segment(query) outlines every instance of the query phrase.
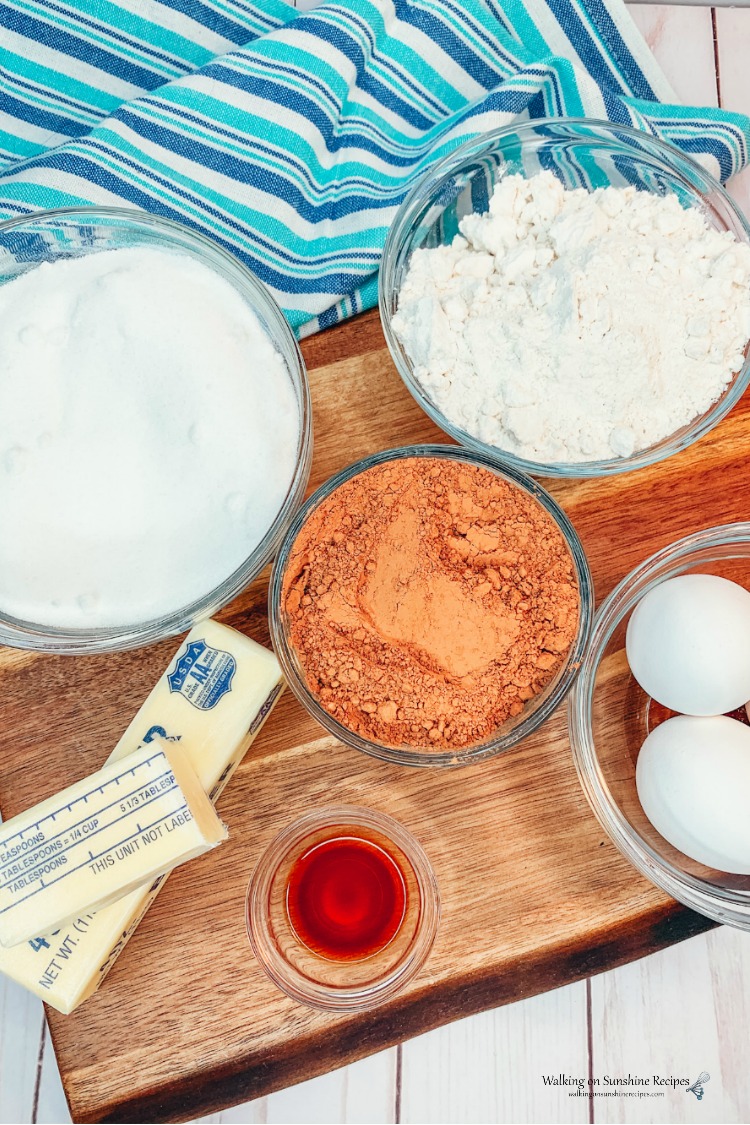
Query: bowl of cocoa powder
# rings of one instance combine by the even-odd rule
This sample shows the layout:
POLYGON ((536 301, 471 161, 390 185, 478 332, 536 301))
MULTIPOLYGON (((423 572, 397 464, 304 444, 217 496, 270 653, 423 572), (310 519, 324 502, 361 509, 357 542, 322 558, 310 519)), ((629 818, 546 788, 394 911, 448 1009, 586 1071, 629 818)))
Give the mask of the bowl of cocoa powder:
POLYGON ((425 445, 388 450, 358 462, 329 479, 298 511, 279 550, 271 578, 269 602, 272 641, 292 692, 315 718, 339 740, 383 760, 410 765, 464 765, 505 752, 535 730, 556 710, 573 684, 590 631, 593 608, 592 580, 579 538, 564 512, 538 483, 494 457, 451 446, 425 445))

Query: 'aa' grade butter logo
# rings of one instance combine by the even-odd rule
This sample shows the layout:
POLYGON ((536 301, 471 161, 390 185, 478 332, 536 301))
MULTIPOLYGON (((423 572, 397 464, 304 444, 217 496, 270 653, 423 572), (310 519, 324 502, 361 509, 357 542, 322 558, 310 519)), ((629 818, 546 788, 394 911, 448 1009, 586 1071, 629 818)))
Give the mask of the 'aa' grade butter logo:
POLYGON ((208 646, 204 640, 189 642, 184 652, 178 655, 174 670, 168 674, 169 692, 179 692, 198 709, 205 710, 212 709, 231 688, 231 683, 237 666, 235 658, 228 652, 208 646))

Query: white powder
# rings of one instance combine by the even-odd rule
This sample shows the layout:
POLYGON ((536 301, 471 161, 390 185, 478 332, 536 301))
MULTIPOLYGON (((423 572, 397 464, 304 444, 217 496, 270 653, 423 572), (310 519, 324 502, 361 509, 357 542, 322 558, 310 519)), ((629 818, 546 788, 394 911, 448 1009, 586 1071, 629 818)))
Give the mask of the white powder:
POLYGON ((576 462, 627 456, 663 439, 705 411, 720 395, 742 363, 750 331, 750 247, 710 228, 699 210, 682 208, 674 195, 662 197, 630 187, 566 191, 551 172, 543 172, 527 180, 514 174, 496 184, 487 214, 464 217, 452 245, 413 253, 392 324, 413 364, 415 377, 449 420, 480 439, 528 459, 547 462, 576 462))
POLYGON ((69 627, 129 625, 179 609, 209 592, 243 562, 271 525, 293 477, 300 426, 299 406, 287 368, 253 312, 231 284, 187 255, 134 247, 44 264, 0 287, 0 611, 39 624, 69 627))

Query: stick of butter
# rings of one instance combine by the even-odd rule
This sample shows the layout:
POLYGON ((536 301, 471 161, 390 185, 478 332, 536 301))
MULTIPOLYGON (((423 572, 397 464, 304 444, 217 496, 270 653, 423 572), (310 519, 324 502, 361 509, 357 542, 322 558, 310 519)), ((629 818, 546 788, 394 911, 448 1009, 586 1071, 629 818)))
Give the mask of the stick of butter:
POLYGON ((140 885, 205 852, 227 838, 227 830, 217 816, 194 771, 178 747, 156 741, 115 762, 0 826, 0 945, 11 947, 77 917, 82 910, 102 908, 140 885))
MULTIPOLYGON (((282 693, 284 684, 281 669, 273 653, 232 629, 209 620, 195 626, 110 755, 109 761, 117 760, 158 738, 176 743, 191 763, 210 798, 216 801, 282 693)), ((37 937, 12 949, 0 949, 0 970, 66 1015, 95 992, 162 887, 165 875, 147 887, 142 887, 97 913, 85 913, 55 933, 37 937)))

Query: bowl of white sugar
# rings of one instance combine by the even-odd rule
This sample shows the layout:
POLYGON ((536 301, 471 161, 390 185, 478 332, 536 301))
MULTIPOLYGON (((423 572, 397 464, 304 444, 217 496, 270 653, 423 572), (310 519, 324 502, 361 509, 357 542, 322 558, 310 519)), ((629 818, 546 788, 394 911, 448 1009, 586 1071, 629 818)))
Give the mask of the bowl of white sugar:
POLYGON ((536 476, 593 477, 641 468, 686 448, 718 423, 741 397, 750 379, 750 227, 722 186, 706 169, 674 147, 637 130, 588 119, 551 119, 500 129, 467 142, 430 169, 403 202, 388 234, 380 276, 380 312, 387 343, 399 373, 417 402, 448 435, 477 452, 501 454, 517 468, 536 476))
POLYGON ((236 257, 183 225, 134 211, 95 208, 41 212, 0 226, 0 643, 55 652, 112 651, 151 643, 182 631, 237 596, 271 559, 302 497, 309 473, 312 443, 309 391, 305 367, 291 329, 269 291, 236 257))

